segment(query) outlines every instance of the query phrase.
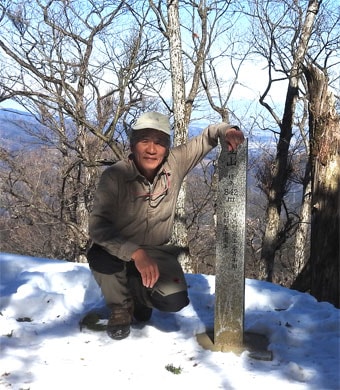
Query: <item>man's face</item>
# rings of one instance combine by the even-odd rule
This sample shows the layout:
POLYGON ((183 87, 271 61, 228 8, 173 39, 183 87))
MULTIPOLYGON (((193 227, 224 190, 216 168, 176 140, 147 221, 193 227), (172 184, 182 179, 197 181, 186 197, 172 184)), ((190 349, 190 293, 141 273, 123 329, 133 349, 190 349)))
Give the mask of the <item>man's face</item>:
POLYGON ((156 174, 159 167, 162 163, 168 153, 168 149, 166 145, 168 144, 168 139, 167 135, 160 131, 151 129, 147 129, 143 130, 138 130, 138 140, 131 148, 134 158, 135 163, 140 172, 151 182, 152 182, 156 174))

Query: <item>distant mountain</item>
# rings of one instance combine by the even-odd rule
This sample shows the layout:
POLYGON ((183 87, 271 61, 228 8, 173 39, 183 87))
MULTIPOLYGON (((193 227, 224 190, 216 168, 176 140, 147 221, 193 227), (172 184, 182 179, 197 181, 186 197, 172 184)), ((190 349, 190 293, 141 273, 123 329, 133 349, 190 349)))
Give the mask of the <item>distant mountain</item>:
MULTIPOLYGON (((47 138, 43 141, 41 139, 41 134, 46 133, 43 126, 37 121, 33 115, 27 112, 11 109, 0 109, 0 137, 2 146, 9 148, 11 150, 19 150, 23 148, 36 148, 38 144, 41 147, 42 142, 48 143, 47 138)), ((273 147, 275 143, 273 142, 272 133, 259 130, 255 133, 254 131, 248 138, 249 155, 256 156, 263 152, 261 146, 265 145, 266 150, 273 147)), ((190 136, 198 135, 206 125, 202 124, 202 128, 197 124, 190 127, 190 136)), ((216 153, 212 153, 206 157, 210 158, 216 153)))
MULTIPOLYGON (((25 112, 12 109, 0 109, 0 138, 1 146, 12 151, 18 151, 30 149, 34 149, 43 145, 47 146, 49 142, 47 137, 41 136, 49 131, 37 121, 32 114, 25 112)), ((275 153, 275 144, 272 133, 259 130, 248 136, 248 159, 253 161, 261 158, 264 151, 268 152, 271 150, 275 153)), ((248 185, 254 193, 259 191, 256 186, 255 173, 257 168, 257 164, 249 164, 248 179, 248 185)), ((290 192, 288 195, 293 203, 299 200, 301 196, 301 186, 293 184, 290 192)), ((190 136, 194 136, 200 133, 205 126, 201 127, 195 126, 190 127, 190 136)), ((210 160, 216 158, 216 150, 214 150, 206 156, 206 164, 210 160)), ((198 165, 193 172, 200 172, 202 168, 198 165)), ((214 169, 211 165, 210 170, 214 169)))
POLYGON ((41 145, 42 143, 41 139, 37 136, 44 132, 44 127, 38 122, 32 114, 25 112, 12 109, 0 109, 0 137, 2 146, 7 148, 10 150, 21 150, 22 148, 31 149, 41 145))

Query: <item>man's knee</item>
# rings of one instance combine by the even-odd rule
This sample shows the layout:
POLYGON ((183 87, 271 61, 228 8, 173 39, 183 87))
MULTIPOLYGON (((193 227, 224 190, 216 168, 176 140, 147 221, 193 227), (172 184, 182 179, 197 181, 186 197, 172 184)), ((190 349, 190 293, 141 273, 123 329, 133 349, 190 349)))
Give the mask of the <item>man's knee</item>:
POLYGON ((188 296, 187 291, 182 291, 178 292, 168 295, 164 296, 156 291, 151 294, 150 299, 153 307, 161 311, 170 312, 175 312, 179 311, 190 303, 188 296))
POLYGON ((95 271, 103 274, 110 275, 120 272, 124 270, 125 262, 107 252, 106 250, 97 244, 93 244, 89 250, 87 254, 87 258, 90 268, 95 271))

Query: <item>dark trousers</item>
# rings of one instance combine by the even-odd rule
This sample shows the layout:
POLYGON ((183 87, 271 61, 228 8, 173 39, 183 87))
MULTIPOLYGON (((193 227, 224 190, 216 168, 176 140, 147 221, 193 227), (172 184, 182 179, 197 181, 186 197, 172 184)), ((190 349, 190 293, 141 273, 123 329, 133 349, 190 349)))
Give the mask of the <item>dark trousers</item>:
POLYGON ((125 262, 107 253, 104 253, 104 260, 100 262, 101 250, 96 255, 94 250, 92 254, 92 259, 88 256, 91 269, 95 279, 100 287, 105 300, 108 306, 117 306, 129 308, 133 305, 133 300, 136 299, 146 306, 163 311, 172 312, 178 311, 189 304, 186 282, 183 271, 177 259, 180 253, 178 248, 170 246, 160 246, 156 247, 144 247, 150 256, 156 260, 161 275, 152 290, 143 286, 140 275, 133 262, 125 262))

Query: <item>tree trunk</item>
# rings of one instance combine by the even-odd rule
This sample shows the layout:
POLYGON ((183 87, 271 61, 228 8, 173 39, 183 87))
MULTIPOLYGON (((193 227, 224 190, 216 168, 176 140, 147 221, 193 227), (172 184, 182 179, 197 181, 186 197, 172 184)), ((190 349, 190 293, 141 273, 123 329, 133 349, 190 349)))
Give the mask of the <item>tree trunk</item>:
POLYGON ((302 203, 300 213, 300 219, 298 227, 296 232, 295 243, 295 254, 293 266, 294 278, 300 273, 308 260, 309 252, 308 248, 310 232, 311 210, 311 188, 310 165, 309 161, 306 165, 306 169, 304 183, 302 198, 302 203))
MULTIPOLYGON (((188 136, 188 120, 186 120, 185 95, 185 86, 183 66, 181 38, 180 29, 178 5, 178 0, 173 1, 168 1, 168 32, 170 51, 170 60, 172 87, 174 118, 174 146, 186 143, 188 136)), ((173 243, 182 248, 182 252, 179 258, 182 267, 185 272, 194 272, 194 266, 191 261, 188 246, 188 235, 185 220, 186 182, 184 181, 180 190, 176 206, 176 211, 172 239, 173 243)))
POLYGON ((308 291, 320 301, 328 301, 340 308, 339 283, 339 232, 340 202, 339 198, 340 176, 340 118, 336 111, 333 96, 328 90, 328 77, 315 66, 310 65, 305 70, 310 97, 310 131, 312 178, 312 210, 311 233, 311 252, 309 261, 302 272, 293 284, 292 288, 308 291))

